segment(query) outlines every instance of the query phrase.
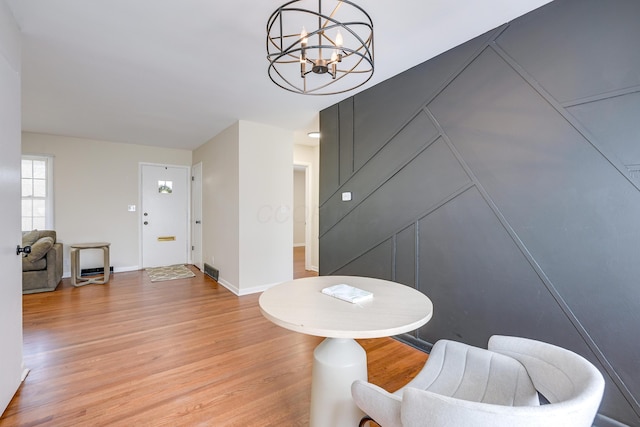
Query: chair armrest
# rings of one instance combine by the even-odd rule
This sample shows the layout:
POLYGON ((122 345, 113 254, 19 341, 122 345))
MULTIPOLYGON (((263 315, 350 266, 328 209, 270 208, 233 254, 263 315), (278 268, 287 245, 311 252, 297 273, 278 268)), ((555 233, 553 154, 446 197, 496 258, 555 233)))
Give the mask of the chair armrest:
POLYGON ((524 338, 495 335, 489 339, 489 348, 493 351, 499 352, 518 360, 524 365, 536 388, 552 405, 545 405, 546 411, 558 407, 559 416, 569 413, 573 414, 571 425, 579 425, 590 426, 596 414, 602 398, 605 384, 603 376, 593 364, 583 357, 569 350, 551 344, 524 338))
POLYGON ((352 396, 356 405, 379 424, 386 427, 402 427, 400 416, 401 401, 400 397, 388 392, 380 387, 364 381, 356 380, 351 387, 352 396))
POLYGON ((467 401, 437 394, 429 391, 410 388, 405 388, 403 395, 401 409, 401 419, 404 426, 428 425, 442 427, 465 427, 480 426, 503 427, 537 427, 541 426, 550 427, 584 427, 591 426, 590 422, 584 423, 580 418, 579 408, 565 407, 561 404, 557 405, 529 406, 506 406, 467 401))
POLYGON ((604 378, 597 368, 583 357, 569 350, 551 344, 524 338, 494 335, 489 339, 489 349, 509 356, 519 361, 524 365, 537 389, 552 403, 571 399, 578 395, 592 395, 595 400, 601 399, 604 388, 604 378))
POLYGON ((46 256, 47 264, 47 279, 48 287, 55 288, 60 281, 62 277, 63 271, 63 243, 54 243, 51 249, 47 252, 46 256))
POLYGON ((63 254, 63 245, 60 243, 54 243, 50 250, 46 253, 47 266, 51 263, 57 268, 62 268, 63 254))

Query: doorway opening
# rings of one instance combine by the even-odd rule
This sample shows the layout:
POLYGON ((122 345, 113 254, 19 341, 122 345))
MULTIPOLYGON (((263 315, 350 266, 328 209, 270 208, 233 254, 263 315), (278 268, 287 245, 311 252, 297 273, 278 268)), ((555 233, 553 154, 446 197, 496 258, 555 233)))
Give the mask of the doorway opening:
POLYGON ((310 165, 303 163, 295 163, 293 169, 293 183, 294 187, 293 192, 293 256, 294 264, 293 269, 295 278, 317 275, 312 269, 311 256, 311 220, 310 216, 311 210, 311 192, 310 165))

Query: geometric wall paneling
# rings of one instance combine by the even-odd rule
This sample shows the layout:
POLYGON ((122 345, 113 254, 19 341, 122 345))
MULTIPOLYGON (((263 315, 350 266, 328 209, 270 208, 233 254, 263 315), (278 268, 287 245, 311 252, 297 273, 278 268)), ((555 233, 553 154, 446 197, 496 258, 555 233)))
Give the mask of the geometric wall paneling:
POLYGON ((393 243, 392 239, 389 239, 376 246, 349 263, 331 274, 340 275, 360 276, 365 275, 368 277, 378 278, 384 280, 392 280, 393 243))
POLYGON ((416 286, 416 224, 412 225, 399 232, 395 235, 395 250, 394 275, 393 280, 415 288, 416 286))
POLYGON ((339 121, 340 125, 339 132, 339 143, 340 151, 339 155, 340 173, 340 185, 344 184, 352 175, 354 171, 354 137, 353 126, 354 120, 353 97, 343 100, 339 105, 339 121))
MULTIPOLYGON (((320 236, 324 233, 364 199, 404 166, 415 158, 417 154, 436 139, 438 133, 435 127, 424 112, 420 112, 373 157, 358 170, 347 182, 342 185, 341 189, 330 197, 320 206, 320 236), (341 198, 343 190, 351 192, 354 198, 351 202, 342 202, 341 198), (385 176, 380 171, 389 171, 385 176)), ((340 140, 341 149, 345 144, 340 140)), ((344 161, 341 156, 340 161, 344 161)))
POLYGON ((357 203, 353 209, 321 236, 321 274, 330 274, 347 263, 414 222, 426 212, 469 183, 469 178, 442 139, 438 139, 380 186, 376 191, 362 200, 354 192, 354 201, 340 203, 357 203), (409 196, 414 202, 408 205, 403 201, 409 196), (332 248, 326 252, 322 248, 332 248))
POLYGON ((563 313, 534 270, 476 189, 471 188, 419 221, 419 289, 434 302, 434 315, 421 337, 431 342, 444 338, 464 341, 473 345, 482 346, 492 334, 502 334, 541 338, 541 331, 550 332, 544 339, 565 345, 570 343, 584 349, 584 344, 571 323, 563 313))
POLYGON ((631 44, 640 40, 640 26, 637 21, 640 14, 640 2, 636 0, 567 0, 557 1, 513 21, 509 28, 497 39, 497 43, 559 102, 563 103, 617 90, 640 85, 640 50, 618 49, 621 41, 631 44), (539 22, 544 22, 546 30, 541 32, 539 22))
MULTIPOLYGON (((457 340, 479 346, 486 344, 488 337, 494 334, 514 335, 547 341, 578 352, 597 366, 602 366, 599 359, 587 345, 552 295, 483 199, 475 187, 468 190, 419 221, 419 289, 434 302, 434 314, 429 323, 417 331, 417 338, 430 344, 442 338, 457 340)), ((626 413, 626 419, 634 419, 634 412, 624 402, 625 398, 612 378, 605 374, 607 394, 605 398, 612 415, 621 416, 626 413)))
MULTIPOLYGON (((491 37, 494 32, 492 31, 438 56, 438 61, 429 61, 412 68, 365 91, 356 94, 353 98, 355 115, 354 120, 354 144, 355 170, 359 169, 367 161, 405 124, 407 117, 413 116, 438 89, 447 78, 462 68, 491 37), (433 77, 427 80, 422 77, 427 74, 433 77), (385 102, 378 102, 381 98, 385 102)), ((419 54, 421 43, 412 43, 412 54, 419 54)))
POLYGON ((640 0, 557 0, 321 112, 320 273, 330 274, 337 272, 384 277, 416 288, 434 300, 434 315, 430 322, 410 335, 413 344, 423 348, 443 337, 484 346, 489 335, 499 333, 520 335, 551 342, 573 350, 591 360, 605 374, 605 393, 596 423, 599 427, 620 425, 610 419, 631 425, 640 425, 640 249, 640 48, 640 0), (352 202, 340 201, 342 191, 352 191, 352 202))
POLYGON ((336 104, 320 112, 319 117, 322 135, 322 141, 332 141, 332 143, 321 143, 319 148, 320 152, 320 157, 319 161, 320 165, 321 177, 319 184, 319 203, 322 204, 334 193, 339 186, 340 180, 340 147, 338 143, 339 121, 339 105, 336 104))
POLYGON ((640 129, 637 124, 640 117, 640 87, 636 92, 610 97, 587 103, 571 106, 566 109, 600 142, 605 141, 609 148, 620 160, 625 166, 640 165, 640 129))
POLYGON ((632 165, 627 165, 627 169, 629 174, 630 179, 640 188, 640 164, 634 164, 632 165))
MULTIPOLYGON (((487 172, 483 184, 491 184, 495 181, 514 187, 518 184, 527 183, 525 187, 513 188, 512 198, 506 197, 505 203, 519 204, 518 200, 523 191, 531 192, 538 182, 553 183, 561 182, 574 171, 555 167, 558 163, 575 156, 570 142, 563 140, 568 132, 573 139, 580 137, 553 108, 542 98, 489 47, 429 104, 428 108, 456 147, 464 141, 463 159, 480 171, 487 172), (522 174, 527 174, 535 181, 526 183, 522 174), (494 176, 495 167, 501 175, 500 180, 494 176), (501 178, 508 178, 506 183, 501 178)), ((533 194, 534 198, 544 194, 533 194)))
POLYGON ((572 313, 577 327, 582 328, 585 339, 601 351, 603 356, 616 370, 633 394, 640 395, 640 358, 628 358, 628 354, 640 354, 640 340, 620 340, 618 334, 627 328, 640 326, 639 296, 637 282, 640 272, 640 265, 637 261, 637 246, 640 235, 640 193, 625 177, 543 98, 489 48, 431 103, 430 109, 466 163, 546 276, 565 304, 564 309, 572 313), (596 311, 592 297, 599 294, 596 311), (463 92, 464 102, 457 102, 463 92))

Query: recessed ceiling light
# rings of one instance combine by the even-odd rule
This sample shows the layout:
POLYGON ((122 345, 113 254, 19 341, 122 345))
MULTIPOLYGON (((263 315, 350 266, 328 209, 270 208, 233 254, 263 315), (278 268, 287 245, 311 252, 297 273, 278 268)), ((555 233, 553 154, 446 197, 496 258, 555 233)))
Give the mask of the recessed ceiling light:
POLYGON ((308 135, 310 138, 316 138, 316 139, 320 138, 320 132, 314 131, 316 132, 309 132, 308 135))

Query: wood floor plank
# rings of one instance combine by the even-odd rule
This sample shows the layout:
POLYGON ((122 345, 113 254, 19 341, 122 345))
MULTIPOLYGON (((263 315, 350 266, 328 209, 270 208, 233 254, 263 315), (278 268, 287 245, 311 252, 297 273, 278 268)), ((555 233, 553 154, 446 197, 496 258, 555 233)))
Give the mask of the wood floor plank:
MULTIPOLYGON (((74 289, 66 278, 56 292, 23 296, 24 360, 31 372, 0 419, 1 426, 308 426, 311 368, 314 349, 323 339, 292 332, 274 325, 261 315, 258 305, 259 295, 237 296, 191 267, 196 274, 194 278, 152 283, 144 271, 113 274, 108 285, 90 285, 74 289)), ((400 387, 410 379, 426 360, 426 354, 394 340, 386 339, 358 340, 368 352, 370 380, 390 390, 400 387)), ((298 272, 299 276, 315 272, 298 272)))

